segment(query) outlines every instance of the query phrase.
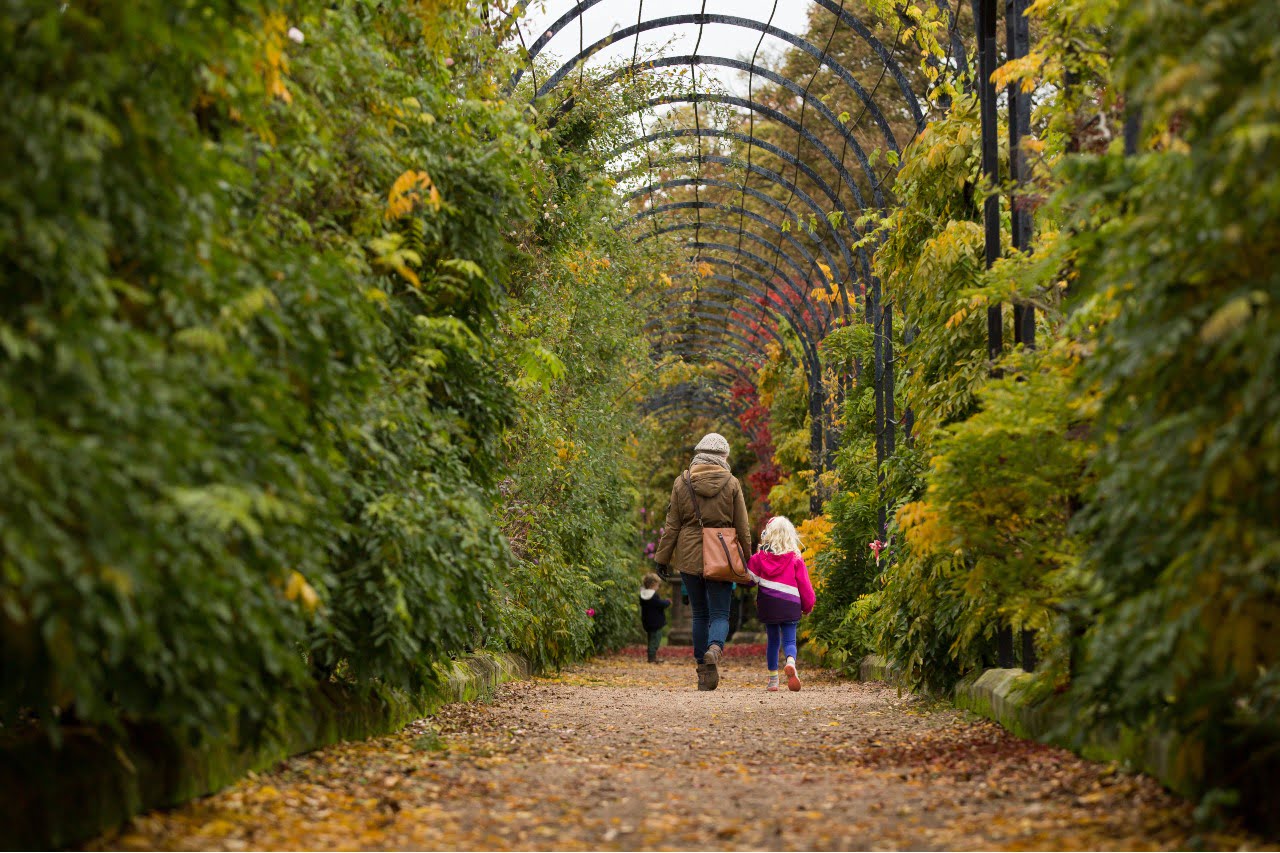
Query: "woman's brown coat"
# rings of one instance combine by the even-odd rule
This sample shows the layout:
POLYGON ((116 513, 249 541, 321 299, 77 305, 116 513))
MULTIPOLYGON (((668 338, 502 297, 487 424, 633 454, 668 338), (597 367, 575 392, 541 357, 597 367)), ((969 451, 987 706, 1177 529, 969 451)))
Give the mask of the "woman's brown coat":
MULTIPOLYGON (((709 527, 735 527, 739 544, 746 554, 751 553, 750 528, 741 484, 729 471, 717 465, 694 465, 688 470, 704 523, 709 527)), ((663 530, 654 559, 658 565, 667 565, 676 571, 701 576, 703 572, 702 559, 702 536, 697 515, 682 475, 675 480, 663 530)))

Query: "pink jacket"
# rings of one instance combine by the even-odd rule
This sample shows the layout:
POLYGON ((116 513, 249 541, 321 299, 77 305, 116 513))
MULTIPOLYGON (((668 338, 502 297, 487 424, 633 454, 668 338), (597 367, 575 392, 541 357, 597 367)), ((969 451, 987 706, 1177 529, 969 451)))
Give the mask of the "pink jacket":
POLYGON ((799 621, 801 615, 810 613, 814 607, 816 598, 803 558, 795 552, 776 554, 761 550, 752 556, 748 564, 748 571, 758 587, 757 602, 757 613, 761 622, 767 624, 799 621))

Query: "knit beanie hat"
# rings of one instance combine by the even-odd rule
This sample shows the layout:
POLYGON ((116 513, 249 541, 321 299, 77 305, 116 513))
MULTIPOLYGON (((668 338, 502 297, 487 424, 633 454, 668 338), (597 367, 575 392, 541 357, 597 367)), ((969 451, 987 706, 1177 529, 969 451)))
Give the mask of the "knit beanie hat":
POLYGON ((710 464, 729 469, 728 458, 730 447, 728 441, 721 435, 717 433, 709 433, 703 437, 695 448, 695 453, 691 465, 697 465, 710 464))

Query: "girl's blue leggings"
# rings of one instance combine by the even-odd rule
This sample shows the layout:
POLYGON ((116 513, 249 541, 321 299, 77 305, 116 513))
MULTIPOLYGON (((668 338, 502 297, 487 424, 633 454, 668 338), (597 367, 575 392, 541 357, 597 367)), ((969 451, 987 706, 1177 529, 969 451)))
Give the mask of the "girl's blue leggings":
POLYGON ((786 656, 793 657, 797 655, 796 639, 798 622, 767 624, 767 663, 769 672, 776 672, 779 667, 779 655, 780 647, 786 656))

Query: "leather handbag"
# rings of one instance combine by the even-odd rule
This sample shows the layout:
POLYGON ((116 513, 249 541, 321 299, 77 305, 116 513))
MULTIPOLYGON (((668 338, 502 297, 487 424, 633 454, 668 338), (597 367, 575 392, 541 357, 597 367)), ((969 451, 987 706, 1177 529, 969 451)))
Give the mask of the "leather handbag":
POLYGON ((751 581, 746 569, 745 553, 736 536, 736 527, 708 527, 702 516, 697 496, 692 486, 688 472, 684 472, 683 479, 691 499, 702 535, 703 577, 708 580, 742 583, 748 585, 751 581))

